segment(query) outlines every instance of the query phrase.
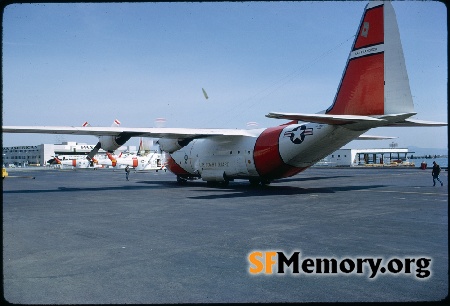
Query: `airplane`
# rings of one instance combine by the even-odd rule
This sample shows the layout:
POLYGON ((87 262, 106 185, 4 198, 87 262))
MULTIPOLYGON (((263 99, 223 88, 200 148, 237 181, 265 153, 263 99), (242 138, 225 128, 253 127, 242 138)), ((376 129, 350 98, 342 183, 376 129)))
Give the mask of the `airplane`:
POLYGON ((447 126, 448 123, 425 121, 412 118, 415 114, 395 12, 390 2, 370 1, 365 8, 359 25, 333 102, 328 109, 314 114, 279 112, 270 112, 266 117, 290 121, 277 126, 258 129, 207 129, 179 128, 76 127, 64 126, 3 126, 3 133, 30 133, 95 135, 100 138, 96 147, 109 151, 117 149, 132 137, 148 137, 159 138, 158 143, 162 151, 167 152, 167 168, 177 176, 177 181, 183 183, 190 179, 201 179, 209 184, 220 182, 225 185, 236 179, 248 179, 252 185, 266 185, 274 180, 293 176, 305 170, 354 139, 384 139, 382 137, 362 135, 372 128, 395 126, 447 126))
POLYGON ((150 150, 153 144, 153 140, 148 138, 144 138, 140 137, 139 150, 137 154, 132 154, 121 152, 119 156, 115 156, 108 152, 106 154, 108 158, 107 160, 99 159, 98 163, 103 165, 108 166, 116 167, 122 165, 127 165, 132 167, 138 171, 153 171, 166 170, 162 155, 159 150, 150 150))
POLYGON ((165 154, 160 150, 159 146, 155 147, 153 146, 154 142, 152 138, 145 138, 141 137, 140 139, 138 155, 143 156, 147 156, 151 153, 150 159, 147 163, 142 170, 156 170, 156 172, 162 170, 167 171, 165 160, 165 154))
POLYGON ((162 162, 161 158, 161 154, 157 153, 158 152, 149 153, 145 156, 129 155, 125 157, 114 157, 111 153, 107 152, 106 154, 111 162, 113 167, 115 167, 118 165, 127 165, 132 167, 136 170, 140 171, 147 170, 163 170, 166 168, 162 162))
MULTIPOLYGON (((109 167, 115 167, 115 164, 108 158, 97 158, 99 159, 95 159, 95 163, 100 167, 102 168, 109 167)), ((87 159, 88 161, 90 160, 88 159, 87 159)))
POLYGON ((77 168, 100 168, 103 166, 99 165, 98 166, 98 162, 94 157, 92 160, 78 159, 74 159, 62 160, 55 156, 54 159, 54 163, 58 164, 59 165, 69 166, 77 168))

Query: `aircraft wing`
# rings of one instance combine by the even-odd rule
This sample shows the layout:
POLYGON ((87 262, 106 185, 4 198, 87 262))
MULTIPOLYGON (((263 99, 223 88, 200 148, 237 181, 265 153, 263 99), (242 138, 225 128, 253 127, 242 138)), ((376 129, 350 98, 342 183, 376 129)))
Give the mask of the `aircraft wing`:
POLYGON ((271 112, 265 117, 278 119, 297 120, 308 122, 320 123, 325 124, 338 125, 356 123, 382 123, 386 120, 367 116, 353 115, 341 115, 319 114, 314 114, 292 113, 285 113, 271 112))
POLYGON ((88 126, 84 127, 66 126, 2 126, 2 133, 29 133, 52 134, 65 134, 82 135, 105 136, 113 136, 126 135, 132 137, 140 136, 144 137, 181 139, 188 138, 201 138, 215 136, 245 136, 254 137, 258 136, 251 130, 235 129, 206 129, 184 128, 144 128, 110 127, 94 127, 88 126))

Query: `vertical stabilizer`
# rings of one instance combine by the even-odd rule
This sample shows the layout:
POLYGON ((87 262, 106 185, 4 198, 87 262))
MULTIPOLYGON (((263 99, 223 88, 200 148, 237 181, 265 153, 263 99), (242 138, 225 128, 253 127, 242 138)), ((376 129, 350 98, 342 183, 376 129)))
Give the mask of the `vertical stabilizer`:
POLYGON ((385 32, 385 114, 406 113, 414 113, 414 107, 405 62, 398 26, 394 10, 390 2, 384 3, 385 27, 390 30, 385 32))
POLYGON ((366 7, 361 21, 336 95, 333 104, 325 113, 330 114, 366 115, 365 116, 413 112, 413 105, 397 23, 394 11, 391 2, 374 1, 369 3, 366 7))

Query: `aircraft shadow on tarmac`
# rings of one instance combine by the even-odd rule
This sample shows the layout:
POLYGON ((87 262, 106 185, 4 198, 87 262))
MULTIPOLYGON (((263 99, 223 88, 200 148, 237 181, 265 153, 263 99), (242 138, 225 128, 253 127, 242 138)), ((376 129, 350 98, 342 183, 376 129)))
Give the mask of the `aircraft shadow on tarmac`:
MULTIPOLYGON (((330 194, 338 192, 354 191, 385 187, 385 185, 356 186, 334 187, 300 188, 302 187, 284 186, 268 186, 252 188, 237 185, 231 187, 217 188, 214 190, 225 192, 218 194, 210 194, 202 196, 198 196, 186 197, 192 199, 223 199, 230 198, 253 197, 265 196, 290 195, 320 194, 330 194)), ((207 192, 215 189, 211 188, 207 190, 202 190, 202 192, 207 192)))
MULTIPOLYGON (((345 175, 340 175, 338 176, 323 176, 307 177, 287 178, 276 180, 272 183, 298 182, 307 181, 317 181, 326 179, 347 178, 353 176, 345 175)), ((240 185, 245 186, 249 189, 267 188, 266 187, 259 186, 255 187, 250 185, 248 181, 244 180, 237 180, 236 182, 232 182, 229 186, 222 188, 221 189, 231 188, 240 185)), ((169 181, 163 181, 154 180, 150 181, 137 181, 137 183, 150 184, 159 184, 168 186, 173 184, 175 182, 169 181)), ((191 181, 187 181, 184 185, 176 185, 179 186, 183 186, 183 187, 191 185, 192 186, 199 186, 199 184, 206 186, 206 182, 199 180, 195 180, 191 181)), ((275 186, 270 186, 273 187, 275 186)))
MULTIPOLYGON (((198 187, 205 187, 201 190, 196 190, 196 192, 202 192, 223 191, 219 194, 196 196, 186 196, 186 198, 195 199, 215 199, 228 198, 251 197, 255 197, 269 195, 288 195, 311 194, 329 194, 339 192, 353 191, 377 188, 388 187, 385 185, 375 185, 353 186, 320 187, 309 188, 305 188, 293 186, 274 185, 262 186, 251 186, 247 181, 239 181, 230 183, 228 186, 222 186, 219 184, 216 186, 206 186, 206 183, 202 181, 189 181, 182 185, 174 184, 174 182, 164 181, 140 181, 137 183, 152 184, 160 184, 170 188, 176 187, 181 188, 198 187)), ((332 177, 315 177, 290 179, 286 179, 275 181, 278 183, 293 181, 302 181, 339 178, 344 176, 336 176, 332 177)))
POLYGON ((344 178, 353 177, 350 175, 341 175, 337 176, 324 176, 306 177, 296 177, 286 178, 275 181, 276 182, 286 182, 305 181, 314 181, 326 179, 344 178))
POLYGON ((328 194, 333 193, 387 187, 384 185, 344 186, 327 187, 315 187, 311 188, 281 185, 276 185, 279 183, 317 181, 328 179, 336 179, 349 176, 323 176, 319 177, 312 177, 290 178, 275 181, 272 185, 264 186, 251 186, 246 180, 233 182, 226 186, 216 185, 218 186, 206 186, 206 182, 200 181, 189 181, 182 185, 174 181, 160 180, 138 181, 131 181, 130 184, 120 186, 76 187, 58 187, 51 189, 23 190, 17 190, 3 191, 4 194, 20 194, 72 192, 127 191, 142 191, 152 189, 184 189, 189 190, 190 187, 203 188, 205 189, 196 189, 196 192, 204 193, 219 192, 221 193, 187 197, 193 199, 213 199, 228 198, 251 197, 256 197, 268 195, 289 195, 312 194, 328 194))
POLYGON ((37 193, 41 193, 64 192, 80 192, 84 191, 87 192, 110 191, 138 190, 145 190, 151 188, 159 188, 156 186, 152 187, 146 186, 139 186, 133 185, 135 186, 119 186, 97 187, 85 187, 87 188, 79 187, 58 187, 55 189, 50 189, 28 190, 17 190, 3 191, 4 194, 16 194, 37 193))

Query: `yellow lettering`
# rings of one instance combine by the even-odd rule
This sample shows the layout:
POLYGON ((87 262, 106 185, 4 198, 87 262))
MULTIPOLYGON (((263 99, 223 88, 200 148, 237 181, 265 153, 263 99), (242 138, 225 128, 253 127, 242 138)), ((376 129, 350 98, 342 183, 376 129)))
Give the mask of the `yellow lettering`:
POLYGON ((276 262, 273 258, 273 257, 278 254, 275 252, 266 252, 266 257, 265 262, 266 266, 265 273, 268 274, 272 274, 272 267, 276 262))
POLYGON ((248 257, 250 263, 254 265, 254 267, 250 267, 249 272, 253 274, 256 274, 262 272, 263 268, 264 267, 262 262, 256 257, 258 257, 262 258, 262 252, 260 252, 254 251, 256 252, 252 252, 248 257))

